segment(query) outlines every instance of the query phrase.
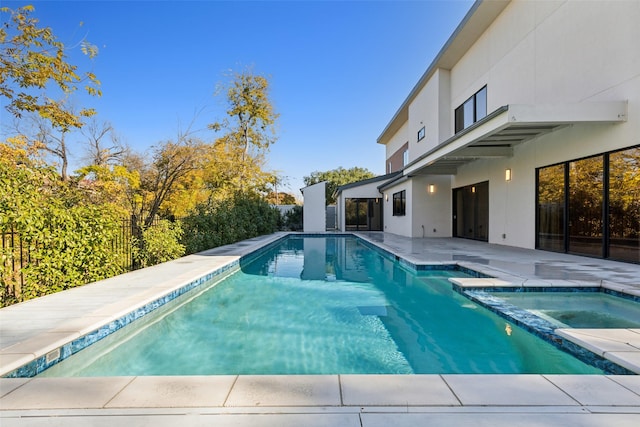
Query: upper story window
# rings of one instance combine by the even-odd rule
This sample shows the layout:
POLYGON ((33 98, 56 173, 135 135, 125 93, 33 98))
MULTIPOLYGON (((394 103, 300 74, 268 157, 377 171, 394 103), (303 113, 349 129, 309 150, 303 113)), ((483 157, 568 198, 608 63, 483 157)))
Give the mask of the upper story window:
POLYGON ((404 216, 406 211, 406 190, 404 190, 393 194, 393 216, 404 216))
POLYGON ((403 153, 403 167, 407 165, 409 162, 409 154, 408 150, 405 150, 403 153))
POLYGON ((387 173, 391 173, 392 171, 392 162, 390 161, 388 161, 387 166, 387 173))
POLYGON ((456 133, 466 128, 472 124, 487 116, 487 87, 485 86, 477 92, 456 109, 455 110, 455 133, 456 133))

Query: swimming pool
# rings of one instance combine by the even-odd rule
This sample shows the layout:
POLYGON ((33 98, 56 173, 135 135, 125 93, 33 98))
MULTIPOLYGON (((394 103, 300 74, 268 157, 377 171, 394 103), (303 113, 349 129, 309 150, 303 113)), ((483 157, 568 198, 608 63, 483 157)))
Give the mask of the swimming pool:
POLYGON ((592 291, 558 292, 506 292, 494 293, 493 295, 513 305, 524 309, 552 323, 559 328, 640 328, 640 304, 632 300, 592 290, 592 291))
POLYGON ((43 372, 41 376, 274 374, 323 374, 500 373, 603 373, 514 325, 452 290, 449 277, 470 277, 473 273, 448 266, 417 272, 354 237, 289 237, 273 247, 243 259, 239 269, 224 279, 185 295, 43 372))

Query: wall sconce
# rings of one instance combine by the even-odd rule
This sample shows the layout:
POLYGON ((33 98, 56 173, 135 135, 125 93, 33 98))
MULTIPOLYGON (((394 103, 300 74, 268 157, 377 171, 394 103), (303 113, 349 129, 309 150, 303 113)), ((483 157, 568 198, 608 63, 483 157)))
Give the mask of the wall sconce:
POLYGON ((511 181, 512 177, 512 170, 509 168, 508 167, 505 171, 505 180, 507 181, 511 181))
POLYGON ((385 194, 385 201, 389 202, 387 201, 390 199, 388 198, 388 194, 385 194))
POLYGON ((476 187, 474 186, 471 187, 471 192, 474 193, 476 192, 476 187))
POLYGON ((428 188, 428 192, 431 194, 435 193, 435 185, 433 184, 429 184, 428 188))

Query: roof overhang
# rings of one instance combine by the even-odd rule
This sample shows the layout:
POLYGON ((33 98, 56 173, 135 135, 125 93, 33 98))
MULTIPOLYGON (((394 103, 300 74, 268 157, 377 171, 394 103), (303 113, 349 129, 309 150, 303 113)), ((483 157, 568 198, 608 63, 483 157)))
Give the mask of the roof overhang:
POLYGON ((509 105, 502 107, 445 141, 407 165, 403 170, 404 176, 427 175, 455 175, 460 166, 479 159, 512 157, 514 146, 566 126, 583 123, 614 123, 627 121, 627 101, 616 102, 567 104, 555 105, 509 105))
POLYGON ((451 70, 455 65, 474 44, 492 23, 508 5, 511 0, 476 0, 470 9, 418 81, 378 138, 377 143, 385 145, 409 118, 409 106, 438 69, 451 70))

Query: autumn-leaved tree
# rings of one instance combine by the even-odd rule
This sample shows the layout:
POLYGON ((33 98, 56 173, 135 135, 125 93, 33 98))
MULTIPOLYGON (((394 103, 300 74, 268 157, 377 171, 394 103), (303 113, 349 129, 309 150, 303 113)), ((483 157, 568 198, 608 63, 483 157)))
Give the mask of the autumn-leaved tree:
MULTIPOLYGON (((225 88, 227 104, 228 104, 227 117, 222 120, 209 125, 210 130, 225 132, 222 136, 218 138, 215 144, 218 155, 214 156, 216 160, 226 159, 236 173, 233 180, 226 179, 217 181, 226 183, 233 182, 240 191, 252 190, 260 187, 264 189, 272 176, 262 170, 265 164, 265 155, 270 145, 276 141, 275 126, 278 115, 275 111, 269 96, 269 82, 266 77, 254 74, 249 70, 233 74, 232 80, 225 88)), ((222 165, 219 169, 224 170, 229 165, 222 165)))
MULTIPOLYGON (((27 112, 33 112, 50 121, 52 125, 63 131, 82 127, 82 118, 95 114, 94 110, 86 108, 79 110, 77 114, 69 110, 65 103, 66 97, 82 85, 88 94, 97 96, 101 95, 98 78, 91 72, 79 73, 77 66, 67 62, 65 47, 56 37, 49 27, 42 28, 38 26, 38 19, 32 17, 33 6, 25 6, 14 10, 4 7, 0 8, 0 13, 3 17, 0 29, 0 95, 8 101, 6 108, 9 113, 18 118, 27 112), (51 98, 51 91, 54 86, 62 95, 61 101, 51 98)), ((97 53, 97 47, 83 41, 81 45, 82 51, 92 59, 97 53)))
POLYGON ((375 174, 365 168, 357 167, 346 169, 339 167, 339 168, 323 172, 317 171, 312 172, 309 176, 304 176, 303 180, 306 186, 316 184, 325 181, 327 182, 326 191, 326 203, 331 204, 335 203, 334 193, 339 186, 375 177, 375 174))

